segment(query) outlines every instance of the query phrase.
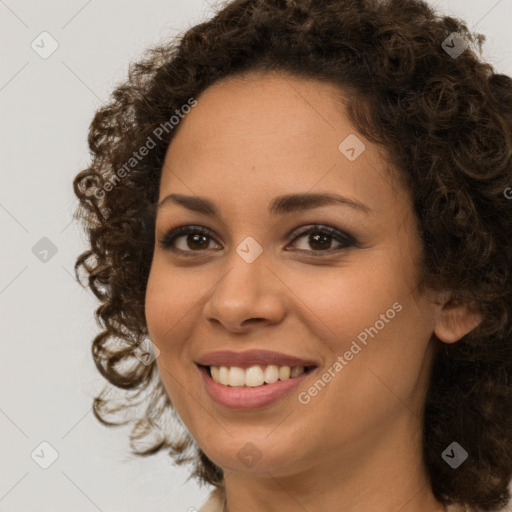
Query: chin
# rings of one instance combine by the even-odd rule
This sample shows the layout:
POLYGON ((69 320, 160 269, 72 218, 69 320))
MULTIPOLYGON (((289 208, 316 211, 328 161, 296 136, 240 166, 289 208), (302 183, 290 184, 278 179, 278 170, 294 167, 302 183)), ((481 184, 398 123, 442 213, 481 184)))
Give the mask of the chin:
POLYGON ((297 451, 297 442, 290 442, 289 436, 286 443, 284 439, 280 440, 275 439, 271 440, 267 433, 263 433, 261 437, 250 435, 248 429, 248 435, 240 436, 225 434, 221 441, 217 435, 209 447, 207 442, 199 445, 213 463, 225 470, 255 474, 259 473, 276 476, 284 476, 296 472, 299 461, 302 457, 297 451))

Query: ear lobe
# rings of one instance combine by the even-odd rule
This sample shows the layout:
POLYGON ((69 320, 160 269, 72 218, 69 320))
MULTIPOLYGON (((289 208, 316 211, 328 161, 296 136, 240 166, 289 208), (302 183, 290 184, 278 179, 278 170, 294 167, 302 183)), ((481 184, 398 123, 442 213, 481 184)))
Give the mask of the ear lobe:
POLYGON ((448 343, 454 343, 470 332, 480 324, 483 319, 481 313, 472 308, 466 303, 459 303, 456 305, 450 305, 451 300, 448 300, 444 305, 441 310, 435 324, 434 332, 441 341, 448 343))

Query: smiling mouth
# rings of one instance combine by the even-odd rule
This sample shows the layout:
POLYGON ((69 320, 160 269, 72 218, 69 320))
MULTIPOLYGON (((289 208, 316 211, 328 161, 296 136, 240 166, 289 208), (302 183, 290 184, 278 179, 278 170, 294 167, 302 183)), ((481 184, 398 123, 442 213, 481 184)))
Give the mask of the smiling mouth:
POLYGON ((229 387, 256 387, 269 385, 281 381, 292 380, 315 369, 317 366, 283 366, 270 364, 268 365, 254 365, 245 368, 234 366, 212 366, 197 365, 206 370, 210 378, 217 383, 229 387))

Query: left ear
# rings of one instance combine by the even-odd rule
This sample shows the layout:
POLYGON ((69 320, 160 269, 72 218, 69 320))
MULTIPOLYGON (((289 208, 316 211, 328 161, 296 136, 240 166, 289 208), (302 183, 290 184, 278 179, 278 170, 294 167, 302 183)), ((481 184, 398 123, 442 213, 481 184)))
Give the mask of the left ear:
POLYGON ((483 318, 481 313, 467 303, 460 301, 455 302, 450 294, 443 293, 441 296, 441 303, 442 305, 435 323, 434 331, 437 337, 442 341, 448 343, 454 343, 467 334, 479 325, 483 318))

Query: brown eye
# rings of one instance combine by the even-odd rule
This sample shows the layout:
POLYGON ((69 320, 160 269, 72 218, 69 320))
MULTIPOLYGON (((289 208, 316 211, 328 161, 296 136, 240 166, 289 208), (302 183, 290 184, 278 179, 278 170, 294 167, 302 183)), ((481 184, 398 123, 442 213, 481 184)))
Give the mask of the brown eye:
POLYGON ((201 227, 187 226, 183 226, 170 231, 160 242, 160 246, 166 250, 171 250, 181 254, 186 254, 192 252, 199 252, 208 249, 209 244, 212 239, 208 230, 201 227), (184 245, 181 247, 176 247, 176 241, 181 238, 184 238, 184 245))
POLYGON ((307 248, 297 250, 313 253, 315 256, 322 255, 317 253, 328 253, 330 254, 349 247, 358 245, 354 238, 343 232, 331 227, 316 225, 308 228, 295 237, 294 242, 308 235, 306 241, 306 245, 313 249, 312 251, 307 248), (342 247, 334 248, 331 247, 333 240, 339 243, 342 247))

